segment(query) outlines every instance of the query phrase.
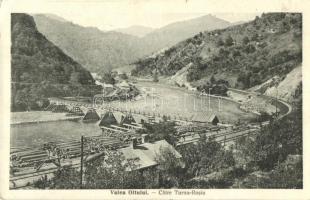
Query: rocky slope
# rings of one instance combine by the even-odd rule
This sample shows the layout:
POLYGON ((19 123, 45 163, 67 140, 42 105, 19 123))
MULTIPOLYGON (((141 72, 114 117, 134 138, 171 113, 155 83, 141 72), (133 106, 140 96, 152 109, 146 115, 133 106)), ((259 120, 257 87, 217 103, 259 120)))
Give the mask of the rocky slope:
POLYGON ((279 98, 285 101, 290 102, 294 101, 299 95, 300 90, 301 92, 302 86, 302 68, 303 67, 299 66, 295 68, 292 71, 286 75, 284 79, 280 82, 279 83, 267 88, 264 94, 275 97, 279 98))

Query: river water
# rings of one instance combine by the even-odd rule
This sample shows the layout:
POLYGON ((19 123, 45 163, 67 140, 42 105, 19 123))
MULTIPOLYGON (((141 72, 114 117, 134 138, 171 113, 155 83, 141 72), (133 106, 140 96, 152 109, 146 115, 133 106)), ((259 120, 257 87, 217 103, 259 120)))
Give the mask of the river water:
POLYGON ((98 123, 85 123, 80 120, 78 121, 59 121, 49 122, 35 123, 21 124, 11 125, 11 147, 40 147, 43 143, 52 142, 60 142, 72 140, 79 140, 82 135, 87 136, 93 136, 101 134, 101 130, 98 125, 98 123))
POLYGON ((129 110, 139 110, 143 112, 176 116, 180 116, 190 118, 196 115, 209 114, 213 114, 217 115, 221 122, 228 123, 233 123, 239 120, 243 121, 247 121, 251 119, 256 116, 254 114, 245 112, 240 109, 238 104, 229 100, 214 97, 202 96, 195 92, 189 91, 185 89, 181 88, 148 82, 143 82, 136 85, 140 90, 145 91, 143 96, 139 100, 131 101, 114 101, 110 103, 105 103, 112 106, 129 110), (145 95, 146 92, 149 95, 145 95))

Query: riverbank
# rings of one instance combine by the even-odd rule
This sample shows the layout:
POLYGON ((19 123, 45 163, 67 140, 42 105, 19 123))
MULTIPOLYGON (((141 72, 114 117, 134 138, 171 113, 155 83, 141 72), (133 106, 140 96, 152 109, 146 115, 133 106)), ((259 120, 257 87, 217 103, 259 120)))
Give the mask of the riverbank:
POLYGON ((78 120, 82 118, 81 116, 67 116, 66 113, 56 113, 48 111, 30 111, 28 112, 12 112, 11 115, 11 125, 29 124, 34 123, 39 123, 48 122, 59 121, 74 120, 78 120))

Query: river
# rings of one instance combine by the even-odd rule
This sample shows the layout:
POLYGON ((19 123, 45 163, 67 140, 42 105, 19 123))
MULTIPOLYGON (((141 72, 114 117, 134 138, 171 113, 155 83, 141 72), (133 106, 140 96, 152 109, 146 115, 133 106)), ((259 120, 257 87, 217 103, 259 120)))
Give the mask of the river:
POLYGON ((139 82, 135 85, 142 91, 144 91, 144 95, 138 100, 132 101, 115 101, 105 104, 115 107, 117 107, 129 110, 139 110, 143 112, 177 116, 185 117, 190 119, 192 117, 196 115, 209 114, 211 113, 217 115, 221 122, 228 123, 233 123, 239 121, 248 121, 256 116, 252 113, 245 112, 239 108, 239 104, 235 102, 221 98, 211 97, 205 96, 201 96, 196 92, 190 91, 182 88, 150 82, 139 82), (146 92, 150 95, 145 95, 146 92))

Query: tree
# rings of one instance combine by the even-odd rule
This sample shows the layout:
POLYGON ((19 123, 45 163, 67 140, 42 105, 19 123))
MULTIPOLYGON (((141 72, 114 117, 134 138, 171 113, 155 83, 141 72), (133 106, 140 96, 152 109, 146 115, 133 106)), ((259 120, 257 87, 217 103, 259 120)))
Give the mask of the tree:
POLYGON ((282 21, 282 23, 280 25, 279 31, 282 33, 284 33, 290 30, 290 28, 291 28, 289 23, 285 21, 282 21))
POLYGON ((112 77, 112 72, 107 72, 103 74, 102 79, 101 81, 107 84, 111 84, 114 85, 116 81, 115 80, 113 76, 112 77))
POLYGON ((279 164, 281 165, 276 166, 275 169, 269 172, 256 171, 248 175, 243 179, 239 185, 242 188, 265 188, 276 189, 280 188, 285 189, 302 189, 303 187, 303 173, 302 160, 301 160, 297 162, 289 165, 285 162, 279 164))
POLYGON ((52 183, 50 187, 56 189, 76 189, 80 188, 80 184, 79 173, 75 168, 69 167, 63 167, 55 172, 54 175, 55 175, 51 182, 52 183))
POLYGON ((259 134, 257 134, 254 140, 249 139, 244 142, 244 145, 239 145, 240 148, 249 164, 257 167, 262 170, 270 170, 274 168, 278 163, 284 161, 288 154, 302 154, 302 117, 301 110, 297 109, 289 115, 277 121, 271 121, 269 125, 262 128, 259 134))
POLYGON ((159 81, 158 76, 158 72, 156 70, 153 76, 153 82, 158 82, 159 81))
POLYGON ((85 167, 86 167, 84 178, 85 182, 84 188, 95 189, 121 189, 140 188, 144 188, 144 183, 142 175, 138 171, 134 171, 138 166, 135 161, 135 159, 131 159, 127 160, 121 152, 117 151, 107 151, 105 155, 91 162, 86 163, 85 167))
POLYGON ((251 40, 254 41, 258 41, 259 37, 258 33, 254 33, 256 34, 252 35, 251 40))
MULTIPOLYGON (((122 153, 118 151, 106 151, 104 156, 101 156, 95 159, 85 163, 85 170, 83 176, 83 189, 116 189, 145 188, 145 183, 144 178, 140 172, 135 170, 138 166, 135 161, 135 159, 130 159, 126 160, 122 153)), ((40 188, 65 189, 76 189, 80 188, 80 180, 79 171, 74 168, 70 167, 63 167, 55 172, 54 176, 51 180, 45 179, 40 180, 34 185, 40 188)))
POLYGON ((211 86, 212 85, 216 83, 215 77, 212 75, 210 79, 211 86))
POLYGON ((192 144, 180 147, 180 152, 182 155, 187 169, 186 171, 188 176, 191 177, 208 174, 216 170, 232 166, 234 166, 234 159, 231 152, 224 150, 222 146, 217 142, 212 137, 207 139, 205 135, 201 135, 201 138, 198 144, 192 144))
POLYGON ((224 43, 222 39, 223 38, 219 38, 217 42, 217 46, 219 47, 224 45, 224 43))
POLYGON ((241 54, 239 50, 234 50, 232 56, 233 54, 234 59, 235 58, 239 56, 241 56, 241 54))
POLYGON ((169 148, 160 148, 160 152, 156 155, 155 159, 158 164, 159 164, 160 174, 161 175, 160 180, 160 186, 166 188, 179 187, 182 181, 182 176, 184 173, 182 167, 182 163, 180 159, 176 158, 176 156, 174 152, 169 148))
POLYGON ((245 36, 242 41, 243 43, 243 44, 247 45, 250 41, 248 37, 246 36, 245 36))
POLYGON ((256 50, 255 46, 251 44, 249 44, 245 47, 244 51, 249 54, 255 52, 256 50))
POLYGON ((165 140, 169 143, 173 145, 177 140, 177 138, 175 136, 177 131, 175 127, 176 126, 175 122, 164 121, 164 122, 154 124, 150 124, 146 123, 144 125, 145 129, 138 130, 137 133, 140 134, 147 134, 149 135, 149 139, 152 143, 152 141, 165 140))
POLYGON ((119 75, 120 78, 126 80, 128 79, 128 77, 126 73, 123 73, 119 75))
POLYGON ((230 35, 226 38, 225 42, 225 46, 232 46, 234 41, 232 37, 230 35))

